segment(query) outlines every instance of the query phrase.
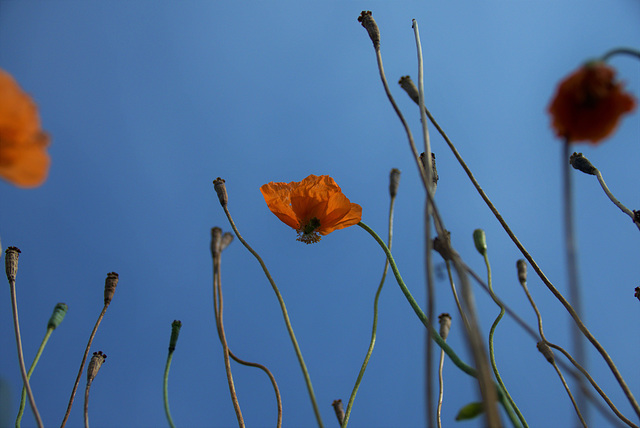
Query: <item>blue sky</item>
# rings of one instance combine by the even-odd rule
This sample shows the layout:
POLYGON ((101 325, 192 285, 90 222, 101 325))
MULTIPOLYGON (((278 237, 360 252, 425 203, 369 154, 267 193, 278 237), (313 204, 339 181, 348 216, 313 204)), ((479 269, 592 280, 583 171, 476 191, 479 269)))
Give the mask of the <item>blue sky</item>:
MULTIPOLYGON (((17 285, 24 350, 29 363, 38 347, 55 303, 67 302, 69 314, 51 339, 31 381, 46 426, 61 422, 88 336, 101 309, 105 274, 114 270, 120 274, 118 289, 91 348, 109 355, 91 390, 90 419, 92 426, 166 426, 161 387, 171 322, 178 318, 184 323, 170 374, 171 411, 178 427, 236 426, 213 319, 209 229, 215 225, 230 230, 210 182, 218 176, 226 179, 230 209, 242 234, 264 258, 282 292, 311 375, 326 427, 336 423, 330 403, 339 397, 346 403, 369 342, 374 296, 385 258, 373 240, 358 226, 339 231, 308 247, 295 240, 295 233, 269 212, 258 188, 269 181, 299 181, 310 174, 331 174, 351 201, 363 206, 363 221, 386 236, 388 170, 398 167, 403 173, 395 212, 394 254, 404 278, 419 302, 425 302, 422 227, 423 194, 402 128, 383 92, 370 39, 356 20, 361 10, 371 10, 382 32, 382 53, 391 88, 415 135, 420 135, 418 110, 395 83, 403 75, 418 76, 411 19, 419 22, 425 59, 426 102, 512 228, 557 288, 566 293, 566 272, 562 238, 560 144, 551 131, 545 110, 559 80, 586 60, 617 46, 640 47, 639 3, 634 1, 340 2, 240 1, 0 2, 0 67, 10 72, 39 105, 44 128, 52 135, 50 177, 42 187, 26 191, 1 181, 0 235, 3 245, 22 249, 17 285)), ((574 181, 579 264, 587 326, 609 352, 634 391, 638 392, 637 335, 638 230, 606 199, 595 178, 575 172, 574 181)), ((253 257, 236 241, 223 253, 222 270, 227 338, 234 354, 269 366, 281 387, 285 426, 314 426, 315 420, 274 294, 253 257)), ((356 401, 349 426, 424 426, 424 331, 391 277, 382 293, 377 345, 356 401)), ((536 319, 517 281, 515 261, 522 257, 484 205, 440 137, 431 132, 440 178, 436 199, 455 247, 470 266, 485 276, 484 264, 470 238, 475 228, 486 230, 496 293, 533 326, 536 319)), ((531 426, 566 426, 573 422, 571 406, 555 374, 519 327, 506 317, 496 332, 495 348, 502 377, 531 426)), ((599 146, 577 146, 601 171, 615 195, 632 210, 640 205, 633 174, 640 161, 640 122, 637 111, 625 119, 615 136, 599 146)), ((275 402, 264 374, 234 365, 239 400, 248 426, 274 426, 275 402)), ((13 424, 21 389, 8 291, 0 295, 0 377, 9 391, 10 415, 2 415, 2 424, 13 424)), ((457 409, 478 397, 472 381, 446 360, 443 426, 480 426, 478 421, 454 423, 457 409)), ((529 287, 541 311, 549 340, 569 347, 568 315, 543 284, 530 274, 529 287)), ((454 315, 450 344, 470 362, 448 283, 438 280, 436 311, 454 315)), ((601 358, 590 350, 590 371, 626 416, 638 422, 601 358)), ((632 93, 640 94, 640 66, 631 58, 615 57, 612 62, 632 93)), ((486 335, 499 310, 479 287, 474 287, 482 328, 486 335)), ((82 426, 82 393, 78 394, 68 426, 82 426)), ((593 411, 593 426, 609 425, 593 411)), ((35 426, 32 416, 26 413, 22 426, 35 426)))

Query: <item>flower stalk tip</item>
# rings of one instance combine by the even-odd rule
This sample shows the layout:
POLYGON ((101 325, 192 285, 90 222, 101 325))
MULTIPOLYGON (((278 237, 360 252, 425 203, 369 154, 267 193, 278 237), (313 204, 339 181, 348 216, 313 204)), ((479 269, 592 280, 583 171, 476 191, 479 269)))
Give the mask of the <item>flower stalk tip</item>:
POLYGON ((589 160, 581 153, 574 152, 570 157, 569 161, 573 168, 578 170, 586 174, 592 175, 596 175, 597 171, 597 168, 593 166, 589 160))
POLYGON ((19 254, 22 252, 16 247, 11 246, 6 249, 5 254, 5 265, 7 278, 11 282, 15 281, 17 273, 18 268, 18 264, 19 254))
POLYGON ((358 19, 362 26, 366 29, 373 44, 376 50, 380 49, 380 34, 379 29, 375 21, 372 16, 372 11, 362 11, 358 19))
POLYGON ((407 75, 400 78, 398 83, 401 87, 416 104, 419 104, 419 91, 412 79, 407 75))
POLYGON ((174 352, 177 342, 182 324, 180 320, 174 320, 172 323, 172 327, 170 339, 169 352, 170 353, 174 352))
POLYGON ((523 259, 518 259, 516 265, 517 269, 518 279, 521 284, 523 284, 527 282, 527 265, 525 260, 523 259))
POLYGON ((485 234, 484 230, 480 229, 476 229, 473 233, 473 237, 475 246, 478 252, 483 256, 485 256, 487 252, 486 234, 485 234))
POLYGON ((389 184, 389 191, 391 198, 395 198, 396 197, 399 186, 400 176, 401 176, 401 172, 398 168, 394 168, 390 171, 389 184))
POLYGON ((222 251, 228 247, 233 240, 234 239, 234 235, 233 234, 229 232, 225 232, 222 236, 221 243, 221 251, 222 251))
POLYGON ((447 339, 451 326, 451 321, 452 319, 449 313, 443 313, 438 316, 438 318, 440 326, 439 333, 441 337, 445 340, 447 339))
POLYGON ((213 181, 214 187, 222 207, 226 207, 228 203, 228 196, 225 183, 225 180, 219 177, 213 181))
POLYGON ((221 251, 222 231, 221 227, 215 227, 211 229, 211 244, 210 244, 212 256, 215 258, 220 255, 221 251))
POLYGON ((104 299, 104 304, 105 306, 109 305, 114 295, 116 287, 118 283, 119 279, 119 275, 115 272, 109 272, 105 280, 104 299))
POLYGON ((634 295, 639 301, 640 299, 640 287, 636 287, 635 290, 634 295))
POLYGON ((64 303, 57 303, 54 309, 47 326, 48 329, 56 329, 60 324, 63 320, 68 310, 68 306, 64 303))

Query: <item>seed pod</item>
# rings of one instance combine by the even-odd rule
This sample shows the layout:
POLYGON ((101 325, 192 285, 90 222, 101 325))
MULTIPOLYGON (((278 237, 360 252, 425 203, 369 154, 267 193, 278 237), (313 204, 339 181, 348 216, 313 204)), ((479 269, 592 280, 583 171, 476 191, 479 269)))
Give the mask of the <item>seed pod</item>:
POLYGON ((64 303, 57 303, 51 316, 47 328, 49 329, 53 329, 57 328, 64 318, 68 310, 68 306, 64 303))
POLYGON ((213 181, 214 187, 215 190, 217 194, 222 207, 226 207, 228 203, 228 197, 225 184, 225 180, 219 177, 213 181))
POLYGON ((17 273, 18 267, 18 263, 19 255, 21 252, 17 247, 9 246, 5 252, 5 265, 7 278, 11 282, 15 281, 17 273))
POLYGON ((101 366, 104 362, 108 355, 102 353, 102 351, 97 351, 99 352, 94 352, 92 357, 88 366, 87 375, 87 386, 93 381, 99 370, 101 366))
POLYGON ((360 17, 359 15, 358 20, 361 24, 367 31, 371 40, 373 41, 374 49, 378 50, 380 47, 380 34, 379 29, 375 21, 372 16, 372 11, 362 11, 360 17))
POLYGON ((486 236, 485 232, 481 229, 476 229, 473 233, 473 237, 475 246, 478 252, 483 256, 485 256, 487 252, 486 236))
POLYGON ((398 168, 394 168, 390 170, 389 185, 389 191, 391 198, 392 198, 396 197, 398 188, 399 187, 399 183, 401 172, 398 168))
POLYGON ((114 272, 109 272, 105 280, 104 301, 105 306, 110 304, 115 292, 115 290, 119 280, 119 275, 114 272))
POLYGON ((522 284, 526 283, 527 279, 527 265, 525 260, 523 259, 519 259, 516 264, 517 265, 518 279, 521 284, 522 284))
POLYGON ((179 334, 182 324, 180 320, 174 320, 172 324, 172 327, 170 340, 169 351, 170 353, 174 351, 175 349, 179 334))

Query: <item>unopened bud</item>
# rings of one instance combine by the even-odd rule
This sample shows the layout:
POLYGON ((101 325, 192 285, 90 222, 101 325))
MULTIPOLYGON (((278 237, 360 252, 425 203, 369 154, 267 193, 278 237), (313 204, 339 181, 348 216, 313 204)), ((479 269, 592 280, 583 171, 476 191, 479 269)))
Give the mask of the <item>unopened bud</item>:
POLYGON ((182 324, 180 320, 174 320, 172 324, 172 327, 170 339, 169 352, 172 353, 175 349, 179 334, 182 324))
POLYGON ((233 240, 234 239, 234 235, 229 232, 225 232, 222 237, 221 244, 221 249, 222 251, 228 247, 233 240))
POLYGON ((394 168, 390 170, 389 185, 389 191, 391 198, 395 198, 396 197, 400 179, 401 172, 398 168, 394 168))
POLYGON ((478 252, 483 256, 485 256, 487 252, 486 235, 483 229, 476 229, 473 233, 473 237, 475 246, 478 252))
POLYGON ((372 11, 362 11, 360 17, 359 15, 358 20, 361 24, 367 31, 373 43, 375 49, 378 50, 380 47, 380 33, 377 25, 375 21, 372 16, 372 11))
POLYGON ((87 375, 87 386, 93 381, 97 374, 101 366, 104 362, 108 355, 102 353, 102 351, 97 351, 99 352, 94 352, 92 357, 88 366, 87 375))
POLYGON ((409 75, 400 77, 399 83, 401 87, 416 104, 419 104, 419 90, 413 82, 409 75))
POLYGON ((596 175, 597 170, 583 154, 574 152, 570 157, 569 161, 573 168, 581 171, 587 174, 592 175, 596 175))
POLYGON ((56 329, 60 324, 63 320, 68 310, 68 306, 64 303, 58 303, 55 307, 48 323, 47 329, 56 329))
POLYGON ((105 280, 104 301, 105 306, 110 304, 115 292, 115 290, 119 280, 119 275, 114 272, 109 272, 105 280))
POLYGON ((518 259, 516 265, 517 267, 518 279, 521 284, 523 284, 527 282, 527 265, 525 260, 523 259, 518 259))
POLYGON ((5 260, 6 274, 9 281, 11 282, 15 281, 17 273, 18 267, 18 263, 19 255, 21 252, 17 247, 9 246, 5 252, 5 260))
POLYGON ((549 347, 547 343, 541 341, 537 343, 537 348, 543 355, 549 363, 553 363, 554 361, 554 355, 550 347, 549 347))
POLYGON ((222 229, 219 227, 215 227, 211 229, 211 242, 210 246, 212 255, 215 258, 219 256, 221 251, 222 229))
POLYGON ((451 324, 451 318, 450 314, 446 313, 443 313, 439 315, 438 319, 440 324, 440 328, 439 333, 441 337, 445 340, 446 340, 450 330, 451 324))
POLYGON ((213 181, 214 187, 215 190, 217 194, 222 207, 226 207, 228 203, 228 197, 225 184, 225 180, 219 177, 213 181))

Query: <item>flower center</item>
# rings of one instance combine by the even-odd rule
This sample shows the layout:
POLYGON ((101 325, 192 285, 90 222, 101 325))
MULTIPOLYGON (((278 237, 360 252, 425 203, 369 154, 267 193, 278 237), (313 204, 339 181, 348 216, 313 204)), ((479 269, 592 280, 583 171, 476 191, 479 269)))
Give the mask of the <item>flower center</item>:
POLYGON ((310 244, 315 243, 321 240, 321 236, 316 231, 320 226, 320 222, 317 217, 313 217, 304 225, 298 230, 298 236, 297 240, 305 243, 310 244))

